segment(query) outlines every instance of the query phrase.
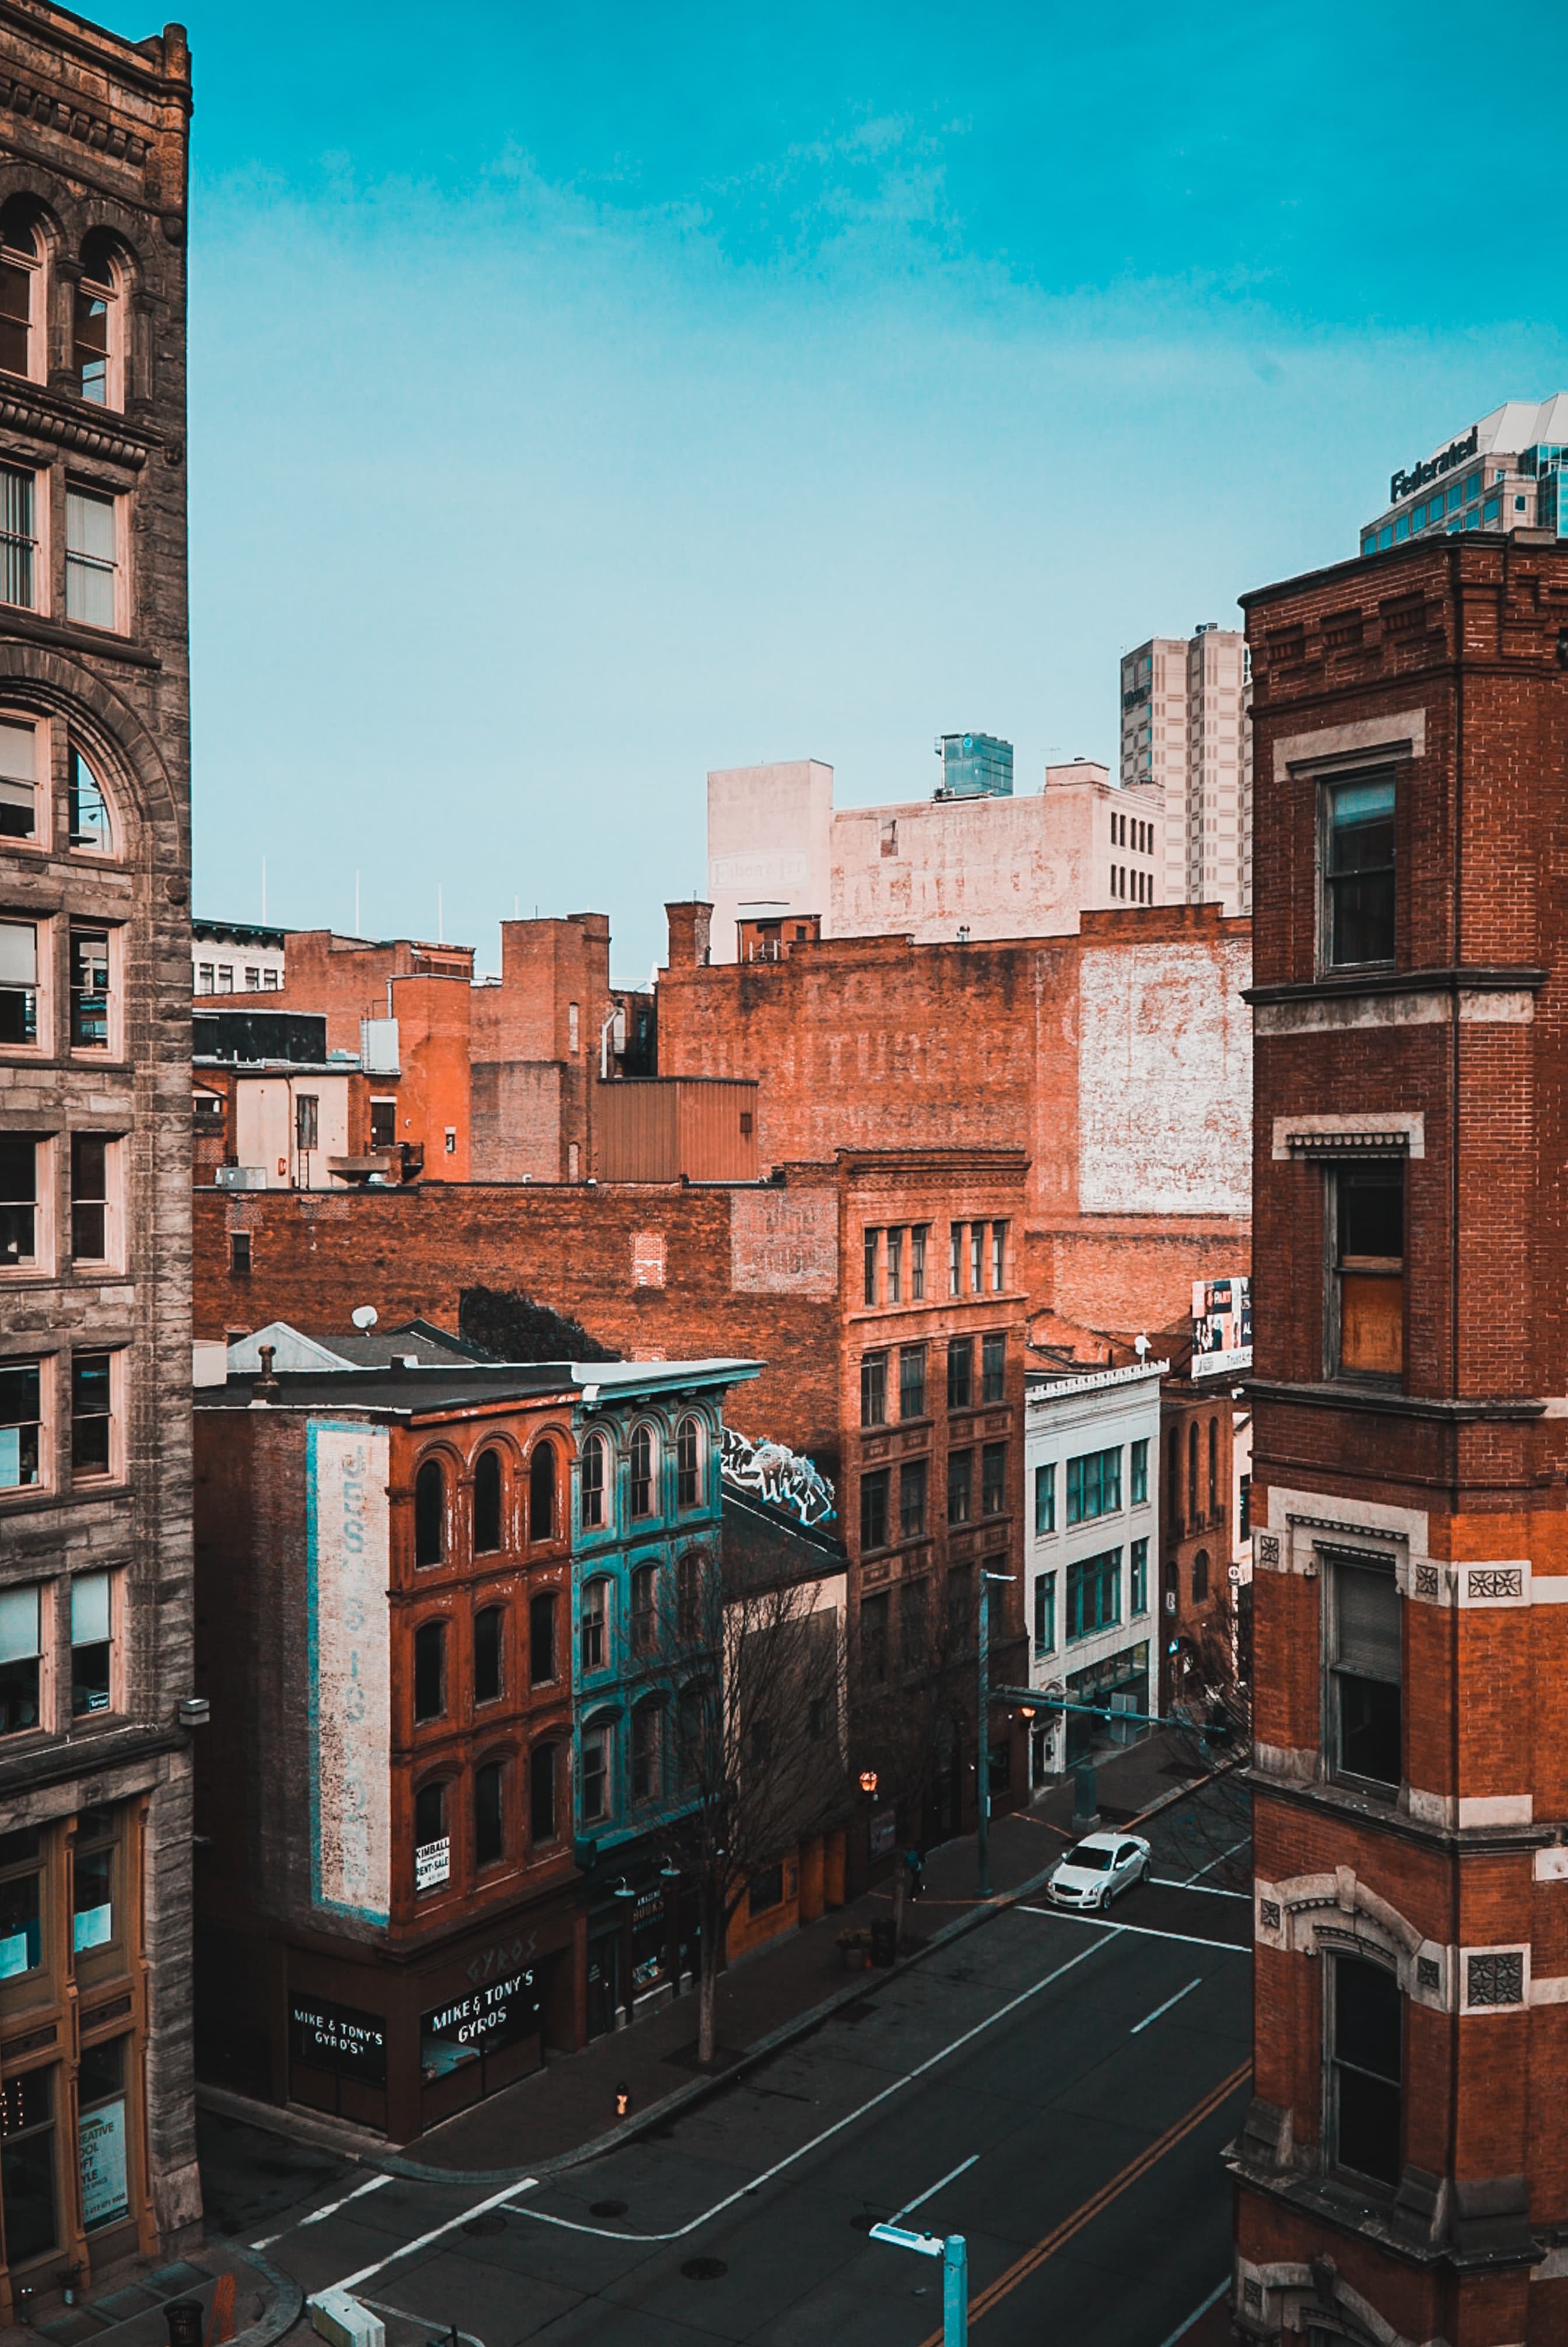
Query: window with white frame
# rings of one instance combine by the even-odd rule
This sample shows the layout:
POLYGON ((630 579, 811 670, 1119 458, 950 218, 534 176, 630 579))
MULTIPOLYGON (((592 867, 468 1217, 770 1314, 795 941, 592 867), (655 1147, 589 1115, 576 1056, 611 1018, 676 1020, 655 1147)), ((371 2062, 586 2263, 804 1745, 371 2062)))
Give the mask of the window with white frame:
POLYGON ((113 1413, 115 1357, 109 1350, 77 1350, 71 1357, 71 1467, 73 1479, 108 1476, 114 1469, 113 1413))
POLYGON ((42 1726, 42 1615, 40 1585, 36 1583, 0 1590, 0 1737, 26 1732, 42 1726))
POLYGON ((42 273, 38 237, 34 229, 17 215, 14 207, 6 207, 10 216, 0 228, 0 371, 27 378, 36 374, 35 315, 42 302, 42 273))
POLYGON ((0 715, 0 839, 48 841, 47 799, 40 805, 39 779, 39 730, 31 721, 11 714, 0 715))
POLYGON ((107 794, 87 754, 73 741, 68 754, 68 845, 73 850, 108 854, 114 850, 113 825, 107 794))
POLYGON ((39 944, 37 925, 34 922, 0 918, 0 1045, 35 1046, 39 1039, 39 944))
POLYGON ((36 480, 31 469, 5 464, 0 466, 0 602, 27 610, 36 609, 39 577, 36 480))
POLYGON ((66 615, 68 620, 111 631, 119 628, 119 501, 114 496, 83 488, 67 489, 66 615))
POLYGON ((0 1492, 38 1485, 43 1474, 43 1363, 37 1359, 0 1361, 0 1492))
POLYGON ((0 1134, 0 1270, 37 1268, 43 1245, 43 1186, 40 1171, 47 1164, 46 1143, 37 1135, 0 1134))
POLYGON ((70 1041, 72 1050, 108 1051, 110 1047, 111 979, 109 930, 96 925, 72 922, 69 932, 70 1041))
POLYGON ((76 1575, 70 1585, 71 1696, 73 1717, 80 1717, 112 1709, 114 1639, 113 1573, 104 1571, 76 1575))
POLYGON ((589 1727, 582 1737, 580 1786, 582 1820, 587 1825, 606 1820, 611 1813, 611 1727, 607 1724, 589 1727))

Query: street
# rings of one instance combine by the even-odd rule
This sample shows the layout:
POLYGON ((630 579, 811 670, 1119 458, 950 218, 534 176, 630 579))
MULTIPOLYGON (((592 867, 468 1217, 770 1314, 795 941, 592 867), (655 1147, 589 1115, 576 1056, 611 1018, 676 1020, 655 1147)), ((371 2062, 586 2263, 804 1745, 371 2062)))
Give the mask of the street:
POLYGON ((984 2347, 1061 2338, 1085 2347, 1164 2347, 1225 2278, 1231 2198, 1216 2157, 1244 2108, 1250 2024, 1250 1911, 1218 1808, 1195 1830, 1191 1814, 1157 1823, 1154 1881, 1123 1895, 1108 1922, 1061 1916, 1035 1902, 1008 1911, 876 1991, 675 2119, 582 2166, 539 2183, 436 2185, 350 2172, 256 2238, 309 2291, 344 2283, 384 2314, 390 2347, 414 2347, 451 2326, 480 2347, 531 2341, 645 2347, 709 2337, 793 2347, 850 2340, 872 2347, 922 2347, 940 2335, 940 2266, 866 2237, 886 2218, 968 2239, 971 2321, 984 2347))

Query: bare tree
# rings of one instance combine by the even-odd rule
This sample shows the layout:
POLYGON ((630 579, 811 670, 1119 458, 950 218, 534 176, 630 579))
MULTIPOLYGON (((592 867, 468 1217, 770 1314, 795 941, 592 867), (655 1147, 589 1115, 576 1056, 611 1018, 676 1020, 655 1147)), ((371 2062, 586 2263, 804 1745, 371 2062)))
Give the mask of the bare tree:
POLYGON ((714 2059, 716 1983, 728 1930, 753 1881, 791 1856, 801 1840, 844 1818, 848 1803, 844 1747, 845 1683, 844 1633, 837 1605, 822 1604, 822 1560, 807 1557, 808 1572, 757 1573, 725 1543, 723 1562, 692 1551, 678 1567, 669 1650, 683 1658, 684 1682, 675 1706, 673 1758, 686 1806, 673 1826, 671 1840, 698 1889, 700 1928, 698 2061, 707 2065, 714 2059))
MULTIPOLYGON (((941 1771, 963 1747, 974 1717, 976 1696, 975 1583, 969 1568, 951 1570, 944 1583, 917 1578, 898 1584, 897 1622, 890 1590, 880 1615, 862 1605, 854 1688, 851 1767, 856 1775, 875 1773, 876 1801, 894 1807, 900 1849, 922 1838, 925 1812, 941 1771)), ((895 1946, 903 1939, 909 1871, 900 1858, 893 1883, 895 1946)))

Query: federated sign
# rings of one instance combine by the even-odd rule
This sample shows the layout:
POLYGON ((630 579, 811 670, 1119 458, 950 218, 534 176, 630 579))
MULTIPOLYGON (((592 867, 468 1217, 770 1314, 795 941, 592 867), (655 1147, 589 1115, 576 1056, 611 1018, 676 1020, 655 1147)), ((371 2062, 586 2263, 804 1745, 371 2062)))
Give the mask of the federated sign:
POLYGON ((295 1995, 290 1999, 290 2043, 292 2058, 302 2065, 380 2086, 386 2082, 386 2026, 379 2015, 322 1999, 295 1995))
POLYGON ((1252 1368, 1253 1337, 1249 1278, 1245 1276, 1218 1280, 1194 1280, 1193 1286, 1194 1348, 1191 1372, 1194 1378, 1213 1375, 1229 1375, 1252 1368))
POLYGON ((315 1896, 320 1904, 380 1924, 388 1919, 391 1864, 390 1671, 388 1604, 388 1436, 384 1427, 312 1421, 307 1435, 311 1765, 315 1896))

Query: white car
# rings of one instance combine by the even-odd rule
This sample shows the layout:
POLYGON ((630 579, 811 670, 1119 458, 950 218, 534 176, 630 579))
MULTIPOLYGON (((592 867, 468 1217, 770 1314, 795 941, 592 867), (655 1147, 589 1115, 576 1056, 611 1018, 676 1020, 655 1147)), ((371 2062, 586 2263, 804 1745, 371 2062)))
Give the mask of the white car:
POLYGON ((1106 1909, 1118 1892, 1132 1884, 1148 1879, 1151 1870, 1151 1845, 1144 1838, 1111 1830, 1091 1832, 1066 1852, 1051 1874, 1047 1886, 1049 1899, 1060 1907, 1096 1912, 1106 1909))

